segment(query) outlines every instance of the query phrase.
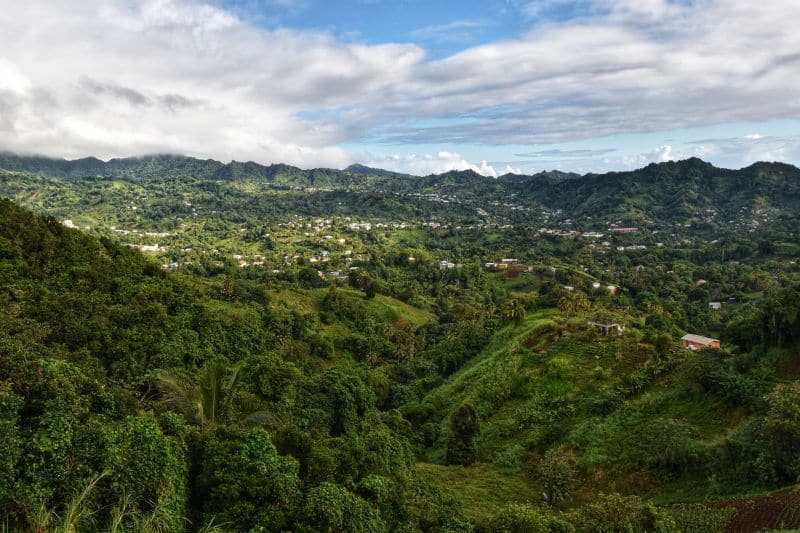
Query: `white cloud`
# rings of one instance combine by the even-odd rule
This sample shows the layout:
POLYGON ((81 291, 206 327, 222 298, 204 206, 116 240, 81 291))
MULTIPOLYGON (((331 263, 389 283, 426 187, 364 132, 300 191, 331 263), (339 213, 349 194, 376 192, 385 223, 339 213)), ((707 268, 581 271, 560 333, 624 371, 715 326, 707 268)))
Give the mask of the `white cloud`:
MULTIPOLYGON (((561 0, 545 0, 528 4, 529 9, 571 9, 566 22, 537 21, 525 36, 470 48, 441 60, 428 60, 423 49, 413 44, 351 45, 326 33, 280 29, 269 31, 244 22, 245 10, 230 11, 199 0, 68 0, 64 2, 9 2, 0 13, 0 149, 73 157, 91 155, 107 157, 169 151, 228 160, 282 161, 302 166, 346 166, 354 158, 339 145, 364 141, 458 146, 462 144, 543 144, 623 133, 669 130, 730 122, 800 117, 800 102, 795 87, 800 71, 799 1, 783 0, 757 3, 746 0, 581 0, 567 4, 561 0)), ((469 167, 488 176, 499 173, 490 163, 473 163, 452 152, 415 157, 401 163, 422 173, 469 167)), ((793 156, 796 152, 747 136, 763 156, 793 156)), ((685 151, 677 146, 627 158, 653 160, 681 157, 685 151)), ((303 0, 259 0, 274 5, 305 6, 303 0)), ((723 153, 716 144, 694 148, 713 155, 723 153)))
MULTIPOLYGON (((663 145, 646 152, 637 154, 624 154, 619 160, 623 166, 630 169, 637 168, 652 162, 661 163, 690 157, 695 154, 683 154, 685 153, 676 154, 671 145, 663 145)), ((607 167, 613 168, 618 161, 613 158, 606 158, 603 164, 607 167)))
POLYGON ((792 82, 800 75, 800 33, 795 31, 793 21, 800 17, 800 2, 777 0, 766 5, 742 0, 705 0, 692 3, 661 0, 598 0, 590 3, 585 16, 562 23, 541 22, 522 38, 475 47, 441 60, 421 65, 416 79, 395 91, 396 97, 384 111, 385 120, 392 118, 387 111, 396 110, 398 116, 412 108, 422 117, 468 117, 453 125, 397 129, 386 136, 397 142, 469 142, 478 139, 490 144, 526 144, 556 142, 624 133, 669 130, 712 124, 800 116, 800 102, 792 82), (765 47, 765 28, 769 28, 769 47, 765 47))
POLYGON ((707 139, 690 143, 696 153, 702 149, 708 155, 730 166, 743 166, 759 161, 800 161, 800 136, 769 136, 757 134, 749 134, 739 138, 707 139))
POLYGON ((0 149, 70 157, 90 155, 109 157, 168 151, 222 159, 251 159, 263 162, 281 161, 304 166, 347 166, 353 158, 337 145, 349 135, 347 124, 297 118, 301 111, 349 105, 362 93, 377 93, 408 77, 408 70, 422 59, 423 51, 412 45, 363 46, 340 43, 327 34, 286 30, 264 31, 248 25, 222 9, 190 0, 150 0, 136 4, 125 0, 52 3, 35 1, 11 5, 0 14, 0 34, 4 35, 0 74, 0 149))
POLYGON ((515 172, 519 173, 519 169, 515 169, 508 165, 499 173, 488 161, 484 160, 476 164, 470 162, 463 158, 460 154, 446 151, 441 151, 435 154, 418 154, 394 155, 389 157, 367 158, 366 166, 383 168, 389 170, 420 176, 434 174, 439 174, 451 171, 471 170, 479 174, 489 177, 493 177, 510 172, 515 172))
POLYGON ((660 147, 655 150, 656 160, 659 162, 663 162, 670 161, 675 159, 672 153, 674 149, 669 145, 665 145, 660 147))
POLYGON ((19 94, 23 94, 29 90, 31 86, 30 80, 24 75, 17 65, 4 58, 0 58, 0 91, 7 91, 19 94))

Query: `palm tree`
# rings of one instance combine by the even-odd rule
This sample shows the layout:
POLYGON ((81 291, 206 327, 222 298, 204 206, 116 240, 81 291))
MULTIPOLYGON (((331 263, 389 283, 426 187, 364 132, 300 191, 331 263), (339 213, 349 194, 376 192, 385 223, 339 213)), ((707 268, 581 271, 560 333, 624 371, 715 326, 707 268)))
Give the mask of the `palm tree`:
POLYGON ((518 324, 522 322, 525 318, 526 312, 524 307, 518 299, 514 298, 505 303, 503 310, 503 315, 508 319, 518 324))
POLYGON ((564 313, 570 313, 575 311, 575 303, 572 298, 565 295, 561 297, 558 301, 558 309, 564 313))
POLYGON ((188 420, 200 426, 204 426, 221 423, 225 424, 231 422, 231 402, 234 390, 238 381, 240 370, 239 366, 230 367, 221 361, 213 361, 206 364, 200 371, 195 383, 186 383, 177 377, 167 374, 162 374, 157 377, 155 385, 162 398, 161 403, 171 409, 185 415, 188 420))
POLYGON ((582 292, 576 292, 574 298, 574 304, 576 309, 585 310, 590 309, 591 303, 588 298, 586 294, 582 292))

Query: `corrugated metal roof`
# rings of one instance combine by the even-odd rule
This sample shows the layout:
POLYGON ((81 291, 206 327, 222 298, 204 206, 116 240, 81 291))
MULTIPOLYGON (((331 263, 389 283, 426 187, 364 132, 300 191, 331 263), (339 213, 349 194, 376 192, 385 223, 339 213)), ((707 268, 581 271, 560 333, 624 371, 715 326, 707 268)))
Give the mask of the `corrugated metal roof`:
POLYGON ((692 334, 687 334, 682 337, 682 340, 693 342, 701 344, 706 345, 713 341, 720 342, 716 339, 710 338, 698 335, 692 334))

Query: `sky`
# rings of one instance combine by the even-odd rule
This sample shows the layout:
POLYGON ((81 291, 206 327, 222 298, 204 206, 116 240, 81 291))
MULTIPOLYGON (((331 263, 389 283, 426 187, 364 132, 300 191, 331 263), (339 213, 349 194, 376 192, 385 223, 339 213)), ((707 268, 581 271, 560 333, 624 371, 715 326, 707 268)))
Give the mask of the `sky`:
POLYGON ((698 156, 719 166, 739 168, 760 160, 800 164, 800 43, 798 0, 296 0, 25 0, 0 0, 0 151, 74 158, 94 156, 104 159, 159 153, 177 153, 204 158, 340 168, 356 163, 421 175, 468 168, 489 176, 557 169, 584 173, 637 168, 650 163, 698 156))

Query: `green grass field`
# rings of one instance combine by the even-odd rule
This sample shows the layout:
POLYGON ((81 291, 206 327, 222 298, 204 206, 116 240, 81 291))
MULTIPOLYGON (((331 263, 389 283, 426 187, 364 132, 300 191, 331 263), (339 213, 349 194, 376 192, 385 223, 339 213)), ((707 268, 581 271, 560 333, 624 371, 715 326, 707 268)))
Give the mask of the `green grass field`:
POLYGON ((511 473, 489 464, 477 464, 469 467, 457 466, 448 467, 426 463, 417 463, 416 473, 423 479, 437 486, 448 496, 459 502, 466 516, 478 523, 485 522, 491 515, 493 511, 508 502, 541 502, 541 488, 525 473, 511 473))

